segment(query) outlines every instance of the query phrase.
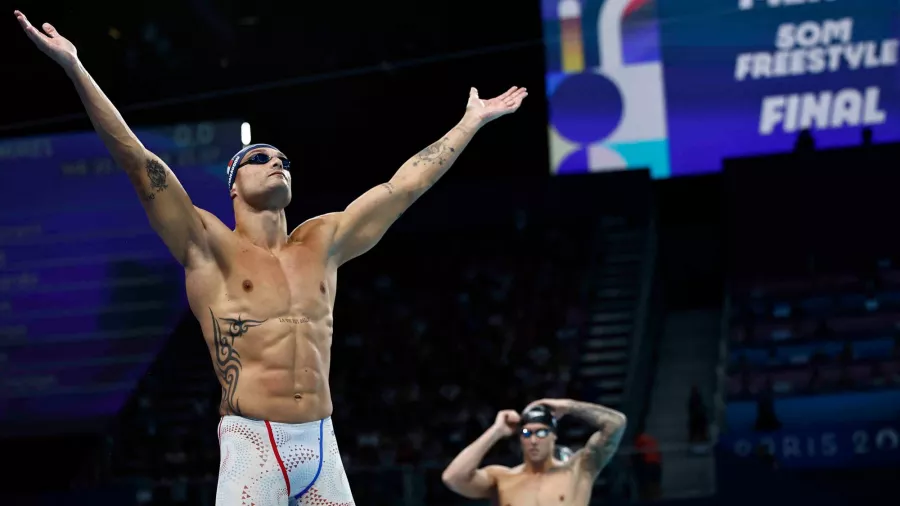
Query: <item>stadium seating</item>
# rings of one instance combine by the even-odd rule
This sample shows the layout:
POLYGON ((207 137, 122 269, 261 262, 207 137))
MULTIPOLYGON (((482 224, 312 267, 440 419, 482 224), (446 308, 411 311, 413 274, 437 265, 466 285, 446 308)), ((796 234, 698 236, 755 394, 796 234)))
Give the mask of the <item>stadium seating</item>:
POLYGON ((731 399, 751 398, 769 389, 775 396, 806 395, 828 392, 900 387, 900 270, 893 269, 887 262, 881 262, 881 267, 830 275, 821 275, 775 281, 746 283, 739 287, 733 297, 733 308, 730 329, 730 350, 728 392, 731 399))

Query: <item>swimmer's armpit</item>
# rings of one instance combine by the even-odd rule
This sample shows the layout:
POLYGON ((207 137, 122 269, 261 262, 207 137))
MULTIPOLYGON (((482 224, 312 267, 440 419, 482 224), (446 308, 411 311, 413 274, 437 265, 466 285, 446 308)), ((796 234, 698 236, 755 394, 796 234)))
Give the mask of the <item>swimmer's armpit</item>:
POLYGON ((243 319, 240 315, 236 318, 229 318, 217 317, 210 308, 210 313, 215 349, 215 366, 221 382, 222 390, 222 396, 219 408, 227 413, 242 416, 236 394, 238 388, 242 366, 240 355, 234 347, 236 339, 243 337, 251 328, 261 325, 267 321, 243 319))
POLYGON ((618 449, 625 431, 627 420, 624 414, 615 410, 600 405, 583 402, 573 401, 568 413, 586 422, 599 429, 589 439, 586 445, 577 455, 583 462, 585 470, 591 472, 594 477, 603 469, 618 449))

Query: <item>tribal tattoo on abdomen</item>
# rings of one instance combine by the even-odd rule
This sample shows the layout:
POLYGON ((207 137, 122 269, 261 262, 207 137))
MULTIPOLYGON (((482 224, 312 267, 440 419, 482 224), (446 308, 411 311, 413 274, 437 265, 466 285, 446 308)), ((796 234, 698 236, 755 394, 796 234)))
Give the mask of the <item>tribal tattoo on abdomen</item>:
POLYGON ((258 326, 267 321, 247 320, 239 318, 217 318, 210 308, 210 315, 212 319, 216 358, 215 366, 222 382, 222 396, 220 408, 231 414, 242 416, 238 401, 235 397, 242 367, 240 355, 234 347, 236 339, 244 336, 250 328, 258 326), (219 321, 229 324, 225 332, 220 326, 219 321))

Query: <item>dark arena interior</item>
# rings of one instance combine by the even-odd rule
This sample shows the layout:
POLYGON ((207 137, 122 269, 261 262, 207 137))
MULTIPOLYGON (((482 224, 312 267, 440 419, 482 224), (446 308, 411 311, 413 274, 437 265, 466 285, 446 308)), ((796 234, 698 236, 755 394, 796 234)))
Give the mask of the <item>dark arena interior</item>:
POLYGON ((206 0, 140 2, 25 0, 6 9, 0 40, 6 53, 0 133, 0 173, 5 191, 0 210, 0 448, 9 468, 0 475, 0 505, 151 505, 574 506, 654 503, 690 506, 897 505, 900 470, 900 234, 886 228, 899 216, 900 98, 898 5, 895 0, 594 0, 321 2, 206 0), (205 288, 191 252, 179 258, 176 233, 200 215, 202 235, 244 249, 206 246, 228 290, 205 288), (282 499, 222 491, 235 465, 257 457, 282 499), (247 216, 278 218, 291 236, 275 246, 249 241, 247 216), (264 427, 251 455, 231 445, 225 419, 264 427), (255 205, 250 189, 260 166, 278 169, 258 198, 275 199, 290 186, 290 205, 255 205), (541 399, 554 420, 549 433, 527 420, 527 406, 541 399), (290 457, 281 445, 309 436, 311 456, 290 457), (233 309, 230 329, 206 318, 215 304, 233 309), (386 233, 349 252, 385 219, 386 233), (350 500, 329 499, 329 485, 353 491, 350 500), (264 400, 287 394, 291 409, 274 408, 264 400), (183 187, 201 213, 171 197, 183 187), (309 422, 320 431, 275 437, 309 422), (550 456, 537 457, 548 437, 556 444, 550 456), (275 320, 294 329, 276 334, 275 320))

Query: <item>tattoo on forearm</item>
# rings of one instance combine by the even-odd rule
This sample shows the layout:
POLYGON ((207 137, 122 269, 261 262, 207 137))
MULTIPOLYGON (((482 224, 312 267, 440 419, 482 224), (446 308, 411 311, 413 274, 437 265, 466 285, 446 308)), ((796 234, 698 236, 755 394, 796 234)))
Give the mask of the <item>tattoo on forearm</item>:
POLYGON ((618 428, 608 433, 604 430, 598 431, 591 439, 588 444, 587 449, 589 458, 593 468, 598 471, 605 467, 615 454, 619 446, 624 435, 624 428, 618 428))
POLYGON ((471 131, 459 125, 458 125, 453 129, 458 130, 464 134, 465 135, 471 135, 471 131))
POLYGON ((234 347, 235 340, 245 335, 249 328, 259 326, 267 320, 244 320, 240 318, 217 318, 210 308, 210 314, 213 326, 213 338, 215 346, 216 358, 215 366, 222 383, 222 396, 219 408, 227 413, 242 416, 236 394, 242 365, 240 355, 234 347), (224 332, 220 325, 220 321, 228 325, 224 332))
POLYGON ((391 182, 387 182, 380 185, 382 186, 390 193, 388 194, 393 194, 394 192, 394 186, 391 182))
POLYGON ((442 166, 453 152, 454 154, 456 149, 446 146, 446 142, 450 140, 447 136, 441 140, 434 143, 424 149, 417 154, 413 163, 413 166, 417 166, 421 163, 437 163, 442 166))
POLYGON ((615 453, 624 434, 625 422, 624 416, 617 411, 599 405, 578 402, 571 408, 570 413, 599 429, 590 439, 586 448, 587 453, 596 470, 604 467, 615 453))
POLYGON ((149 200, 155 199, 155 194, 164 191, 167 187, 167 176, 165 167, 157 160, 153 158, 149 158, 146 163, 146 169, 149 181, 150 190, 145 197, 149 200))
POLYGON ((612 414, 617 412, 598 405, 579 402, 574 405, 570 411, 571 414, 597 427, 601 426, 610 419, 612 414))

